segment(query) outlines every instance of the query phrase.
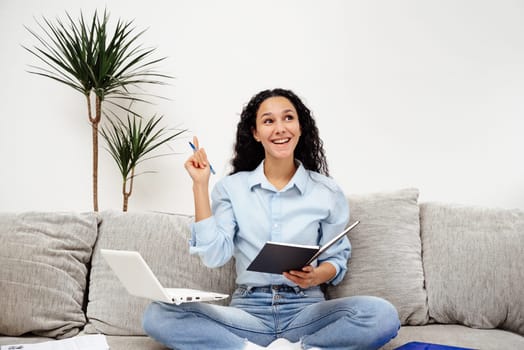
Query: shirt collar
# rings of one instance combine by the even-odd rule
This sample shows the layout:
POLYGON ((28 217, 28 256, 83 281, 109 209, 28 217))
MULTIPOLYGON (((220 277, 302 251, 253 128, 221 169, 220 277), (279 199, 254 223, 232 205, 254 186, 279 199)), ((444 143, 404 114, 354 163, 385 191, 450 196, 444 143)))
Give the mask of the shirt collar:
MULTIPOLYGON (((264 173, 264 159, 256 169, 251 172, 248 178, 248 184, 251 191, 254 187, 259 186, 262 188, 276 192, 278 191, 275 188, 267 179, 264 173)), ((295 160, 298 164, 298 168, 294 175, 290 181, 280 192, 286 191, 294 187, 302 194, 305 192, 306 187, 308 180, 308 171, 304 167, 300 161, 295 160)))

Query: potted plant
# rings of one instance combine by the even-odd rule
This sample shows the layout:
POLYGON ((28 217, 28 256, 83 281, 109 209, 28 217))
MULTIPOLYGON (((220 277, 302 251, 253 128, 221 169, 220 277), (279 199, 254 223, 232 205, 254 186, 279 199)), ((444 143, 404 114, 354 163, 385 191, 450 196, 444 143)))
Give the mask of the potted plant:
POLYGON ((132 92, 135 87, 145 84, 165 84, 164 80, 172 77, 155 71, 155 65, 166 58, 152 58, 155 48, 145 48, 137 42, 144 31, 137 33, 132 21, 126 22, 118 20, 112 32, 108 27, 109 15, 105 10, 101 17, 95 12, 87 22, 81 12, 79 20, 74 20, 68 13, 65 21, 58 19, 53 22, 44 17, 42 22, 36 21, 43 34, 39 34, 33 30, 26 28, 39 43, 31 48, 23 47, 40 60, 43 66, 32 66, 31 73, 46 77, 67 85, 83 94, 87 104, 87 114, 92 130, 92 169, 93 209, 98 212, 98 144, 99 124, 104 114, 105 102, 134 114, 127 106, 136 101, 148 102, 132 92))

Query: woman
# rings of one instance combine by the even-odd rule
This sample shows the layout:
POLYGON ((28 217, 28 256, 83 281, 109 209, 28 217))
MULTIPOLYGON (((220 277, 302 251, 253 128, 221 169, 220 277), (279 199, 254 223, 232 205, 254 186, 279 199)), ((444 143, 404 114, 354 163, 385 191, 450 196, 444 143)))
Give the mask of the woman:
POLYGON ((149 335, 169 347, 177 349, 260 349, 266 346, 273 349, 377 349, 396 336, 399 326, 398 314, 393 306, 385 300, 373 297, 350 297, 326 301, 320 286, 324 284, 338 284, 344 277, 350 252, 350 245, 347 238, 342 239, 322 254, 314 264, 278 275, 246 271, 247 267, 267 240, 310 245, 321 245, 343 230, 349 219, 349 210, 344 193, 328 175, 328 167, 316 125, 310 111, 292 91, 281 89, 263 91, 254 96, 244 108, 238 125, 232 173, 217 183, 212 193, 212 205, 208 193, 210 168, 205 151, 194 141, 197 151, 186 161, 185 166, 192 179, 195 205, 195 222, 192 228, 191 253, 200 255, 204 263, 210 267, 221 266, 235 256, 238 287, 234 293, 229 307, 200 303, 188 303, 177 306, 161 303, 152 303, 144 315, 144 328, 149 335))

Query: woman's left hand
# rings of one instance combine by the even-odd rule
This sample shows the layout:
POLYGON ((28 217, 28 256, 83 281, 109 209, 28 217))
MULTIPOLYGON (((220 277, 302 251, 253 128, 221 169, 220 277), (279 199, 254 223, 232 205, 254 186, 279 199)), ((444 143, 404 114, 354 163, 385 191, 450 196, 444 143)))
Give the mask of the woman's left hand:
POLYGON ((287 272, 282 273, 285 277, 304 289, 310 288, 324 283, 330 280, 334 277, 336 273, 336 269, 330 262, 325 262, 316 268, 310 265, 305 267, 300 271, 294 270, 287 272))

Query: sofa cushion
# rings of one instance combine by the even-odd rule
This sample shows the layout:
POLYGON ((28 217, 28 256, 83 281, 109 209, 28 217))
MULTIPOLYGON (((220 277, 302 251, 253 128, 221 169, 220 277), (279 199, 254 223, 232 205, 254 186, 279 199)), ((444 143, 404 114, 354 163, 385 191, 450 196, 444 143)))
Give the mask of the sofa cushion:
POLYGON ((419 223, 418 189, 403 189, 397 191, 360 195, 349 195, 349 200, 351 215, 351 222, 360 219, 361 223, 348 234, 352 247, 352 256, 349 262, 347 275, 339 285, 327 288, 328 298, 361 295, 371 295, 381 297, 392 303, 398 309, 400 321, 404 325, 420 325, 428 322, 428 312, 421 254, 421 245, 419 223))
POLYGON ((516 210, 472 207, 434 203, 426 203, 421 206, 421 231, 424 250, 424 265, 430 317, 440 323, 458 323, 477 328, 504 328, 524 335, 524 211, 516 210))
MULTIPOLYGON (((189 242, 190 235, 189 226, 193 219, 189 216, 144 212, 128 212, 106 211, 101 214, 102 218, 99 230, 99 236, 93 255, 87 311, 89 321, 85 329, 86 333, 95 333, 99 332, 110 335, 145 335, 142 326, 142 315, 150 300, 129 295, 100 254, 101 248, 139 251, 163 286, 206 290, 231 294, 234 290, 235 275, 233 261, 217 269, 209 269, 202 264, 198 256, 189 255, 189 242)), ((227 304, 228 300, 218 303, 227 304)))
POLYGON ((0 334, 16 336, 29 332, 42 336, 64 338, 75 335, 87 321, 82 308, 87 281, 87 267, 97 235, 97 214, 27 212, 18 214, 12 213, 0 214, 0 334))

